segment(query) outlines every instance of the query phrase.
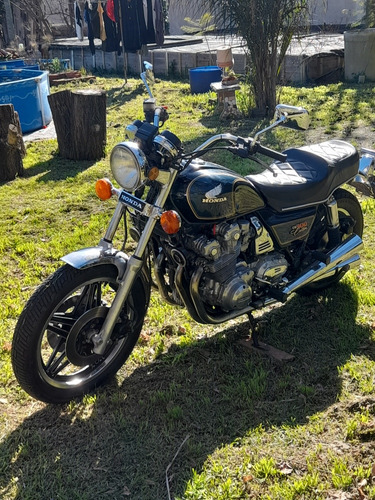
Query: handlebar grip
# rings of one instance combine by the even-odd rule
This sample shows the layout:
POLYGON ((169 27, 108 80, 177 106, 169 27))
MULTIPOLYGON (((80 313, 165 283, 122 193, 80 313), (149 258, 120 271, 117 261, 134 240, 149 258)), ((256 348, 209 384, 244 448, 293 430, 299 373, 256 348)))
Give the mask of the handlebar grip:
POLYGON ((257 142, 256 147, 256 152, 280 161, 285 162, 287 158, 287 155, 263 146, 257 142))

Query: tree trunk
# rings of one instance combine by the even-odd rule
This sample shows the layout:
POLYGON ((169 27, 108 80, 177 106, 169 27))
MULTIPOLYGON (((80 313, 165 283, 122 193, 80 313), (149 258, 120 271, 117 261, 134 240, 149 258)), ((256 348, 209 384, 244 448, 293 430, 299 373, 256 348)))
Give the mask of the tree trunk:
POLYGON ((73 91, 65 90, 48 96, 56 131, 59 149, 59 153, 63 158, 78 160, 96 160, 104 157, 104 150, 106 142, 106 95, 104 91, 86 90, 81 90, 73 91))
POLYGON ((0 181, 6 181, 13 180, 19 175, 23 175, 24 171, 22 159, 26 153, 25 147, 23 141, 19 117, 12 104, 6 104, 4 105, 0 105, 0 156, 1 160, 0 165, 0 181))

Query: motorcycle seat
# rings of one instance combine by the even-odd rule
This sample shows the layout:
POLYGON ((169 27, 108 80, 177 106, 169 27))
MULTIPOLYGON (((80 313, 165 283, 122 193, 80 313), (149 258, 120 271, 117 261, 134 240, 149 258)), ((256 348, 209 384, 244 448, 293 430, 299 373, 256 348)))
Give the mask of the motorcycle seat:
POLYGON ((354 177, 358 173, 359 155, 355 147, 346 142, 338 140, 331 140, 309 146, 286 149, 287 158, 285 162, 276 161, 272 165, 273 172, 266 170, 259 174, 245 176, 263 195, 270 206, 279 212, 302 207, 318 204, 327 200, 334 190, 354 177))

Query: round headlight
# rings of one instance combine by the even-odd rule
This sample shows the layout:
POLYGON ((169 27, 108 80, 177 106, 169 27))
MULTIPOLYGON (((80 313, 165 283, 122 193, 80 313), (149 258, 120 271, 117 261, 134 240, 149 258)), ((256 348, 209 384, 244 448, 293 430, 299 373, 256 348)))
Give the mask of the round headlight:
POLYGON ((134 142, 126 141, 116 145, 112 151, 110 159, 110 166, 114 177, 121 187, 130 192, 134 191, 142 183, 142 176, 146 163, 146 158, 144 154, 134 142))

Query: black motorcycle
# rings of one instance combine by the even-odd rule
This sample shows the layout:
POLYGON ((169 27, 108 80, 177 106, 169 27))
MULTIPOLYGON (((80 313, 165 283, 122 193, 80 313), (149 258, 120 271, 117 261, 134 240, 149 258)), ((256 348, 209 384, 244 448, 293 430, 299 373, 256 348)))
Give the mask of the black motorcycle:
POLYGON ((26 305, 18 321, 13 338, 12 361, 15 375, 23 389, 32 396, 45 402, 62 403, 83 395, 117 372, 129 356, 138 340, 149 303, 153 284, 166 302, 185 307, 195 321, 205 324, 219 324, 242 315, 246 315, 278 301, 284 302, 294 292, 308 293, 325 288, 339 281, 348 270, 359 264, 362 245, 363 217, 360 202, 342 185, 351 184, 364 195, 375 196, 374 169, 375 151, 363 149, 361 158, 352 144, 337 140, 287 150, 281 153, 260 145, 259 136, 277 125, 306 130, 309 120, 306 109, 281 104, 276 107, 274 123, 251 138, 225 134, 215 135, 190 153, 185 153, 178 137, 167 130, 159 131, 168 118, 166 109, 157 105, 148 85, 147 75, 152 68, 148 65, 142 76, 150 96, 144 103, 145 121, 136 120, 126 128, 127 139, 114 147, 110 160, 111 170, 121 189, 116 189, 107 178, 97 181, 96 190, 101 199, 117 196, 118 202, 107 231, 96 247, 82 249, 62 257, 65 264, 39 286, 26 305), (264 155, 274 160, 271 165, 265 165, 262 173, 243 177, 230 169, 202 159, 204 154, 217 148, 219 143, 228 151, 244 159, 264 155), (137 244, 134 253, 129 255, 113 247, 114 236, 123 220, 125 224, 125 242, 129 232, 137 244))

